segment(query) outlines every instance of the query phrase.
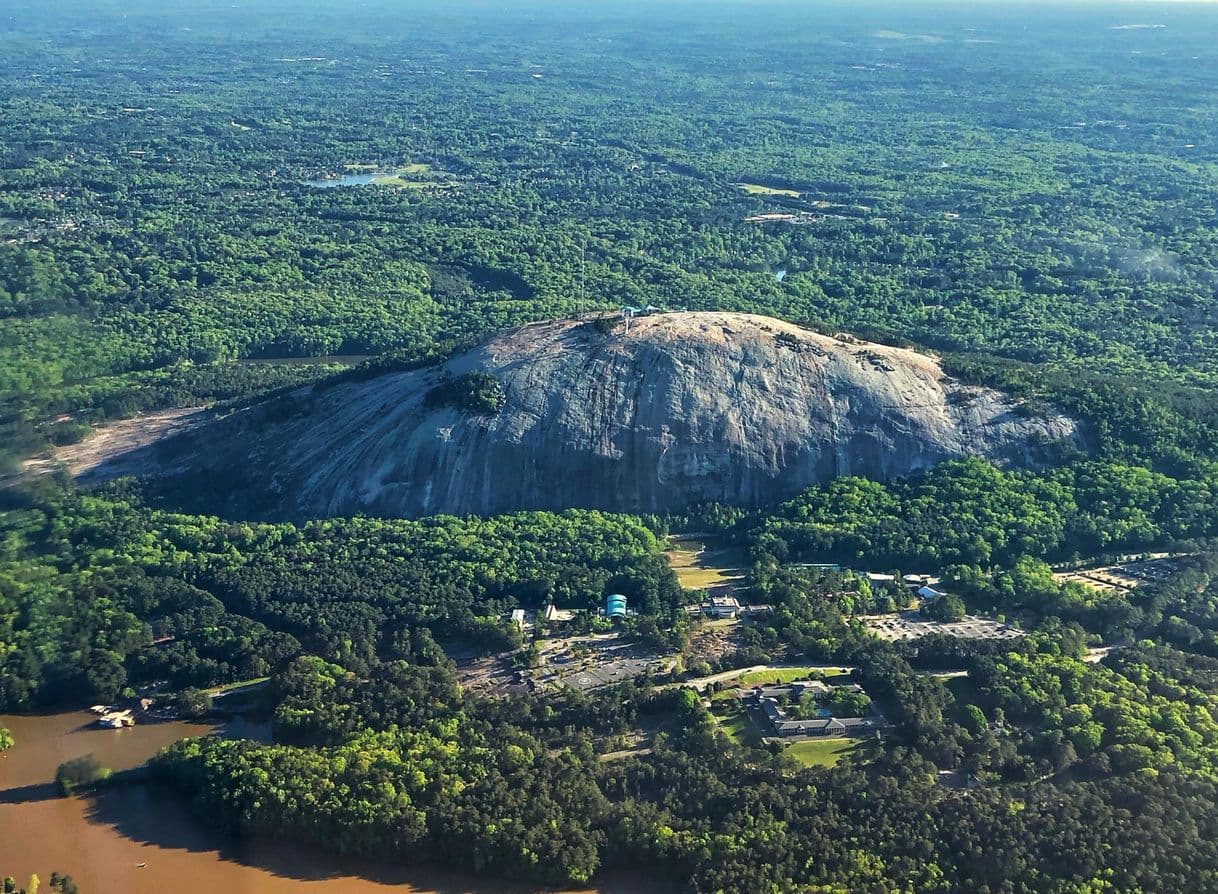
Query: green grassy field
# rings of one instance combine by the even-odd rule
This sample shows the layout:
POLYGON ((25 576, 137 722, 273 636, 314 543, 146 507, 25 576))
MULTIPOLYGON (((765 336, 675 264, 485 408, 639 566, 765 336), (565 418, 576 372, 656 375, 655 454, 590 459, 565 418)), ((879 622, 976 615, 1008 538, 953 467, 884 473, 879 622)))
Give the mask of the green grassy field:
POLYGON ((386 185, 418 190, 431 188, 443 185, 427 181, 409 180, 399 174, 386 174, 373 178, 372 183, 376 185, 386 185))
POLYGON ((270 676, 263 676, 249 679, 227 684, 211 687, 205 690, 208 694, 214 697, 245 689, 253 689, 266 683, 270 680, 270 676))
POLYGON ((859 741, 854 739, 839 739, 811 740, 796 742, 786 748, 784 753, 804 766, 818 766, 831 767, 859 746, 859 741))
POLYGON ((742 685, 753 685, 766 683, 783 684, 799 680, 811 678, 818 679, 844 675, 842 670, 828 670, 820 668, 800 667, 789 668, 776 668, 760 671, 754 671, 743 674, 737 680, 742 685))
POLYGON ((742 744, 751 726, 748 716, 742 712, 727 718, 719 719, 719 728, 731 739, 738 744, 742 744))
MULTIPOLYGON (((430 173, 431 167, 428 163, 411 163, 392 168, 395 174, 401 175, 430 173)), ((381 170, 385 170, 384 166, 376 163, 350 163, 342 165, 344 170, 353 173, 374 173, 381 170)))
POLYGON ((673 566, 682 587, 686 589, 709 589, 729 584, 737 585, 743 582, 743 573, 740 569, 728 568, 715 568, 695 567, 680 568, 673 566))
POLYGON ((745 182, 741 182, 736 185, 750 195, 758 195, 799 197, 801 193, 795 190, 774 188, 745 182))
POLYGON ((677 576, 682 587, 686 589, 710 589, 727 585, 735 586, 743 584, 745 572, 739 563, 742 558, 739 554, 730 550, 714 550, 698 542, 688 541, 676 544, 666 552, 670 564, 677 576))

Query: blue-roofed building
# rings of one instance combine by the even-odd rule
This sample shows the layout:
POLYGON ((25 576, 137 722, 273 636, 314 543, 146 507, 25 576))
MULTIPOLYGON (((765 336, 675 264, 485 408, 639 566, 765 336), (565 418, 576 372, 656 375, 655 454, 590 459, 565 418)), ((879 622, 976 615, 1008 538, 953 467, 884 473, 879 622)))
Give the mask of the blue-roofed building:
POLYGON ((606 600, 606 616, 611 618, 616 617, 625 617, 627 613, 627 596, 620 594, 610 594, 606 600))

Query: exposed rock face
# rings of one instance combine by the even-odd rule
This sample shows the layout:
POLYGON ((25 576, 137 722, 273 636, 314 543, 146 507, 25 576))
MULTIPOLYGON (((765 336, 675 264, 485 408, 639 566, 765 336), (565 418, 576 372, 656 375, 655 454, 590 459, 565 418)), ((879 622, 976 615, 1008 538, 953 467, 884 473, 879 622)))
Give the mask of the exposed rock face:
POLYGON ((932 358, 911 351, 823 336, 772 318, 718 312, 662 314, 633 321, 627 333, 619 321, 607 335, 588 322, 561 320, 534 324, 502 334, 434 369, 392 374, 332 388, 317 397, 311 412, 258 431, 247 442, 255 485, 275 514, 315 516, 366 514, 394 516, 586 507, 635 512, 663 512, 705 500, 757 506, 786 498, 809 485, 845 474, 887 479, 921 471, 946 458, 975 454, 1003 463, 1039 463, 1047 443, 1077 437, 1068 418, 1025 418, 997 391, 960 385, 947 378, 932 358), (497 414, 479 415, 428 404, 424 396, 445 376, 476 371, 488 373, 502 385, 504 404, 497 414))

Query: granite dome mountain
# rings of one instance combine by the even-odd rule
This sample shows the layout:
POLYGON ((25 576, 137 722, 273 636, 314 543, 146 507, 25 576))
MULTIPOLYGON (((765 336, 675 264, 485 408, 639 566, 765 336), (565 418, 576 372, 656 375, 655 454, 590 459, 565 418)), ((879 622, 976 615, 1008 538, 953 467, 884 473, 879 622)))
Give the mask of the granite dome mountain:
POLYGON ((956 383, 930 357, 913 351, 819 334, 769 317, 727 312, 660 313, 631 321, 554 319, 506 331, 436 366, 332 386, 307 397, 308 409, 278 420, 237 414, 158 452, 200 481, 241 468, 241 499, 267 517, 458 514, 580 507, 633 512, 664 512, 709 500, 753 507, 783 499, 814 483, 847 474, 884 480, 916 473, 948 458, 975 455, 1003 464, 1034 465, 1044 461, 1050 444, 1078 437, 1074 423, 1063 416, 1037 417, 1022 413, 999 391, 956 383))

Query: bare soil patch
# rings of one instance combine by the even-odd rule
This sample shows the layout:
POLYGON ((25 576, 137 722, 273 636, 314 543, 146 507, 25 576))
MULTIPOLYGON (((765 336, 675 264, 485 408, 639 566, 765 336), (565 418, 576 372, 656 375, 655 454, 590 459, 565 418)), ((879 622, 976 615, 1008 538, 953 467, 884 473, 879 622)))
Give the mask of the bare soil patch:
POLYGON ((119 421, 97 428, 79 443, 56 448, 53 452, 50 464, 46 459, 28 461, 27 469, 32 471, 44 470, 53 463, 63 464, 72 476, 79 479, 102 480, 140 471, 130 454, 172 436, 193 430, 211 416, 203 406, 172 409, 119 421))
POLYGON ((688 645, 684 652, 687 661, 696 660, 704 660, 712 664, 743 647, 744 641, 740 634, 743 628, 735 620, 706 622, 694 628, 691 632, 688 645))

